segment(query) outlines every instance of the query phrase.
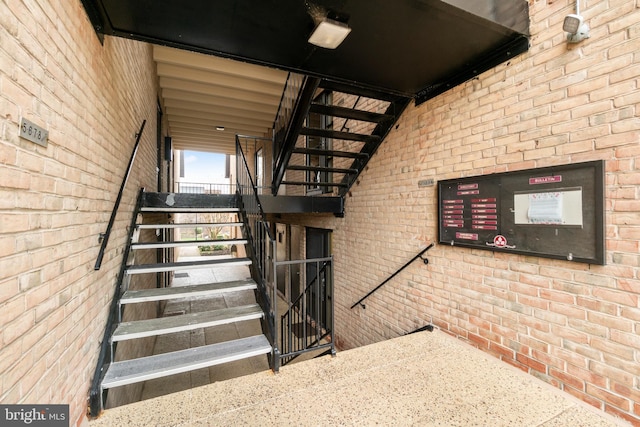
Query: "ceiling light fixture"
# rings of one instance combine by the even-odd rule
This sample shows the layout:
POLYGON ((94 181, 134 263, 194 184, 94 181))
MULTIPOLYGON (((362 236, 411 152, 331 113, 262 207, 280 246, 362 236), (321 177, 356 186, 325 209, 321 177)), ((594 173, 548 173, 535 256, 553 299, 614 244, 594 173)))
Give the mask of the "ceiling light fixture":
POLYGON ((223 126, 216 126, 216 130, 219 131, 224 131, 225 129, 225 127, 223 126))
POLYGON ((324 17, 326 18, 319 22, 308 40, 310 44, 329 49, 336 49, 344 40, 351 31, 351 29, 347 24, 324 17))
POLYGON ((567 32, 567 41, 570 43, 577 43, 585 39, 590 37, 589 32, 589 26, 585 23, 583 18, 580 14, 579 7, 579 0, 576 0, 576 13, 567 15, 564 20, 563 25, 563 30, 567 32))

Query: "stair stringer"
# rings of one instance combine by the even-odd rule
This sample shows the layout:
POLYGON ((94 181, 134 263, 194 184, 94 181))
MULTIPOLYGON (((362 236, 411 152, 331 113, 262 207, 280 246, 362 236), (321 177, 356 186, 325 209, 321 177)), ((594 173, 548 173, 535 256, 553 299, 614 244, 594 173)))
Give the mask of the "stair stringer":
MULTIPOLYGON (((130 338, 125 336, 112 340, 113 334, 122 318, 120 315, 123 311, 120 303, 124 296, 131 292, 128 283, 133 274, 132 268, 140 266, 128 264, 135 259, 135 250, 130 249, 135 245, 137 250, 156 249, 156 244, 150 245, 138 244, 136 236, 138 228, 136 222, 138 216, 155 210, 145 205, 151 198, 155 204, 159 200, 170 201, 175 206, 175 200, 190 200, 194 205, 185 209, 201 212, 216 208, 211 206, 211 200, 219 200, 225 205, 231 200, 238 206, 238 198, 216 198, 206 197, 201 201, 197 201, 191 196, 185 198, 165 193, 145 193, 141 190, 132 220, 128 242, 123 252, 123 262, 110 308, 109 317, 103 338, 99 363, 95 372, 89 399, 91 415, 97 416, 102 410, 110 388, 145 381, 149 379, 205 367, 262 354, 267 354, 271 365, 273 349, 266 334, 245 339, 242 344, 234 345, 233 340, 225 343, 206 345, 195 350, 186 349, 174 356, 160 357, 150 356, 117 362, 117 343, 130 338), (148 367, 149 363, 155 363, 159 360, 159 366, 165 366, 159 371, 140 367, 148 367), (124 379, 120 376, 124 373, 129 372, 124 379), (172 363, 180 364, 174 367, 172 363)), ((250 307, 242 309, 238 317, 239 321, 261 318, 262 331, 269 332, 266 319, 269 306, 255 282, 252 288, 257 301, 261 302, 261 314, 257 316, 250 307), (249 308, 253 313, 246 313, 249 308)), ((211 327, 237 321, 222 319, 218 321, 218 314, 205 314, 191 317, 195 319, 205 319, 202 326, 211 327)), ((163 293, 161 289, 152 289, 148 291, 132 291, 150 295, 144 301, 158 301, 162 303, 171 297, 160 296, 151 294, 163 293)), ((131 339, 155 337, 153 320, 147 322, 146 330, 140 333, 131 335, 131 339)), ((166 268, 158 265, 148 265, 149 271, 136 271, 135 274, 153 274, 156 268, 166 268)), ((179 323, 178 329, 188 330, 196 327, 188 321, 179 323)), ((163 206, 156 210, 164 215, 170 215, 174 208, 163 206)), ((211 294, 218 291, 212 288, 204 291, 197 290, 193 295, 211 294)), ((254 255, 249 261, 253 276, 257 270, 254 255)), ((167 327, 165 320, 162 334, 176 329, 167 327)), ((244 259, 230 259, 229 263, 245 263, 244 259)), ((252 247, 246 244, 248 254, 254 254, 252 247)), ((228 316, 235 316, 236 310, 229 310, 228 316)), ((238 218, 245 218, 236 207, 238 218)), ((196 268, 207 266, 198 261, 196 268)), ((245 284, 240 284, 238 289, 247 289, 245 284)), ((135 322, 127 322, 127 327, 131 328, 135 322)), ((154 228, 147 223, 144 228, 154 228)), ((175 264, 168 269, 174 271, 175 264)), ((243 227, 243 235, 248 235, 243 227)), ((229 205, 223 209, 232 209, 229 205)))

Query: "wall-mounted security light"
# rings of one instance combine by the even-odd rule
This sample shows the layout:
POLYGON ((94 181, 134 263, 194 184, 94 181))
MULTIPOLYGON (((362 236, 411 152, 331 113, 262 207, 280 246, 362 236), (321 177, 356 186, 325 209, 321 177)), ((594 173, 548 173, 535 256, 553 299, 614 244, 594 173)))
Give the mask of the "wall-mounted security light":
POLYGON ((579 14, 579 0, 576 0, 576 13, 567 15, 564 20, 563 25, 563 30, 567 32, 567 41, 570 43, 577 43, 585 39, 590 37, 589 32, 589 27, 584 21, 583 17, 579 14))
POLYGON ((347 24, 342 23, 328 18, 323 19, 325 20, 320 21, 309 38, 308 42, 317 46, 329 49, 336 49, 344 40, 351 31, 347 24))

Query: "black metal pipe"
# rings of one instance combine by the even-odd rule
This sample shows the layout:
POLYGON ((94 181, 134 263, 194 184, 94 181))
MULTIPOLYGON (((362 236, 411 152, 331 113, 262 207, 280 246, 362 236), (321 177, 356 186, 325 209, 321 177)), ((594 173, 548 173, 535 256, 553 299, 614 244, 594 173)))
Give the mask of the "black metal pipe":
MULTIPOLYGON (((422 254, 423 254, 434 246, 434 243, 432 243, 410 260, 394 273, 385 280, 379 285, 364 296, 350 307, 352 309, 360 304, 364 307, 361 303, 367 298, 388 282, 392 279, 408 266, 414 261, 419 258, 421 258, 422 254)), ((422 260, 426 263, 425 264, 429 262, 425 259, 422 260)))
POLYGON ((136 136, 136 140, 134 146, 126 171, 110 217, 106 232, 100 236, 102 240, 101 245, 96 262, 94 266, 94 270, 99 270, 101 266, 106 248, 115 220, 118 208, 122 198, 124 189, 128 180, 132 167, 139 145, 140 140, 147 120, 143 120, 141 127, 136 136))

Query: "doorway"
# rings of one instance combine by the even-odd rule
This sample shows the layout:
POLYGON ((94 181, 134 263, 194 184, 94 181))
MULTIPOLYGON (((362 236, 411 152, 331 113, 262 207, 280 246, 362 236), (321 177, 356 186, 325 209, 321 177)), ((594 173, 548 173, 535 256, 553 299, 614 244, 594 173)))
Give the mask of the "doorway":
MULTIPOLYGON (((301 226, 277 223, 276 226, 276 261, 283 261, 299 260, 301 256, 301 226)), ((277 280, 277 288, 280 293, 287 302, 295 301, 300 295, 301 289, 300 264, 279 265, 276 270, 277 280)))
MULTIPOLYGON (((333 298, 330 291, 332 287, 330 282, 331 278, 325 263, 308 263, 306 266, 306 288, 310 288, 307 297, 307 305, 309 308, 309 316, 323 328, 331 324, 332 318, 332 313, 326 308, 331 306, 328 302, 333 298), (309 286, 316 283, 320 286, 309 286)), ((331 231, 329 230, 314 228, 306 228, 306 259, 324 258, 330 256, 331 252, 331 231)))

